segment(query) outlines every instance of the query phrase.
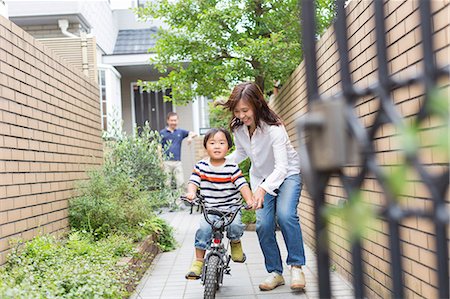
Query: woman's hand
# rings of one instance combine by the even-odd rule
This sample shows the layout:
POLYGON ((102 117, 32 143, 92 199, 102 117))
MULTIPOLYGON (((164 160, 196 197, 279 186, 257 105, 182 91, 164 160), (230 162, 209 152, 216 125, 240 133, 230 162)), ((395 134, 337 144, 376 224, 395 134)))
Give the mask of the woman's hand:
POLYGON ((263 188, 260 187, 259 186, 253 195, 253 201, 254 209, 260 209, 263 207, 264 199, 266 192, 263 188))

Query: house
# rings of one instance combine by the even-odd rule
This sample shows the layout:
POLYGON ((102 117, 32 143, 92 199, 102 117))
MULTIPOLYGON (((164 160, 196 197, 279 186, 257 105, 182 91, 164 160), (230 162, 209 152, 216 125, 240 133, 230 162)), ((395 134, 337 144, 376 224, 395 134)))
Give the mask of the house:
MULTIPOLYGON (((157 80, 161 75, 149 62, 150 57, 155 54, 148 51, 156 42, 154 35, 163 23, 157 20, 145 22, 139 22, 131 9, 147 2, 141 0, 53 1, 26 1, 18 0, 10 1, 6 0, 7 14, 10 20, 15 23, 67 61, 82 71, 99 85, 99 104, 101 108, 103 130, 111 131, 113 127, 122 129, 131 135, 137 126, 142 126, 147 120, 152 129, 159 130, 164 127, 167 113, 174 110, 180 115, 180 127, 199 133, 200 128, 209 127, 207 98, 198 98, 186 106, 175 106, 170 102, 163 102, 163 95, 168 95, 170 91, 144 92, 137 84, 137 80, 150 81, 157 80)), ((183 145, 182 157, 187 179, 195 160, 195 145, 183 145)))

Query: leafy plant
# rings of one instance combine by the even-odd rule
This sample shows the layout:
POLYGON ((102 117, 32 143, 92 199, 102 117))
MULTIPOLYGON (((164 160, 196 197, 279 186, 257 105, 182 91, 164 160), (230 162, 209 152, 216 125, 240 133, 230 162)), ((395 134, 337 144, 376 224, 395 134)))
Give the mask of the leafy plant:
POLYGON ((125 134, 120 134, 111 139, 107 144, 104 167, 106 174, 113 179, 117 176, 124 174, 132 181, 139 184, 140 189, 149 191, 164 189, 164 183, 166 178, 166 174, 162 166, 163 158, 160 145, 161 137, 157 131, 152 131, 147 121, 144 127, 136 129, 135 133, 132 137, 125 134))
POLYGON ((332 217, 337 217, 341 219, 346 228, 349 233, 349 238, 351 242, 358 240, 363 237, 369 232, 369 228, 373 226, 376 216, 373 206, 364 201, 361 193, 358 192, 350 195, 348 200, 337 206, 329 206, 324 211, 323 216, 329 219, 332 217))
POLYGON ((128 136, 124 133, 109 135, 106 148, 105 161, 101 168, 88 173, 89 179, 79 185, 79 196, 69 201, 69 218, 71 226, 75 229, 92 233, 96 240, 118 232, 131 236, 134 240, 140 240, 150 233, 145 223, 151 220, 155 211, 164 206, 168 206, 173 202, 176 195, 165 188, 164 184, 166 176, 162 166, 162 158, 160 146, 160 137, 158 133, 150 129, 147 122, 145 127, 136 131, 134 136, 128 136))
POLYGON ((121 232, 129 235, 139 241, 143 236, 137 232, 139 229, 139 224, 152 217, 153 209, 152 203, 149 199, 148 192, 141 191, 139 187, 131 181, 123 174, 117 175, 112 179, 104 174, 104 170, 99 170, 89 173, 90 180, 84 183, 80 190, 81 195, 70 200, 69 205, 69 220, 72 228, 82 231, 86 231, 90 233, 97 239, 103 238, 115 232, 121 232))
POLYGON ((210 126, 213 128, 217 128, 221 127, 229 130, 229 121, 231 120, 232 116, 231 112, 223 107, 222 105, 216 103, 220 102, 218 101, 214 102, 211 102, 207 105, 209 105, 209 118, 210 126))
POLYGON ((242 210, 242 212, 241 219, 242 223, 247 224, 251 224, 256 223, 256 214, 254 210, 242 210))
POLYGON ((176 248, 177 243, 173 235, 173 229, 165 220, 158 217, 154 217, 149 221, 148 225, 151 231, 156 233, 158 237, 158 242, 157 240, 158 245, 163 252, 170 251, 176 248))
POLYGON ((14 247, 5 267, 0 269, 0 298, 122 298, 128 294, 120 283, 124 270, 122 266, 118 266, 117 261, 123 256, 132 254, 133 242, 130 238, 117 235, 112 236, 99 242, 94 242, 91 235, 74 231, 69 236, 67 241, 57 239, 53 236, 46 235, 40 236, 26 243, 19 243, 14 247))

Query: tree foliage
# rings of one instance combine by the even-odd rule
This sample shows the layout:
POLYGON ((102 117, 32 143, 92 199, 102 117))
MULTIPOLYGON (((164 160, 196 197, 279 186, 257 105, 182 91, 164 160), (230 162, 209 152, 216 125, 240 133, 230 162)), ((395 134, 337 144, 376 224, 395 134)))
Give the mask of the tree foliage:
MULTIPOLYGON (((158 54, 152 61, 159 72, 167 75, 152 83, 141 83, 148 89, 154 90, 172 88, 172 101, 178 104, 184 104, 192 100, 194 96, 201 95, 215 98, 227 92, 235 84, 243 80, 254 80, 266 92, 271 90, 275 80, 285 81, 301 60, 299 9, 298 0, 157 0, 147 2, 147 6, 138 8, 136 12, 141 19, 162 19, 168 27, 159 29, 155 47, 149 50, 158 54)), ((333 17, 332 0, 321 0, 317 2, 318 30, 323 31, 330 23, 333 17)))

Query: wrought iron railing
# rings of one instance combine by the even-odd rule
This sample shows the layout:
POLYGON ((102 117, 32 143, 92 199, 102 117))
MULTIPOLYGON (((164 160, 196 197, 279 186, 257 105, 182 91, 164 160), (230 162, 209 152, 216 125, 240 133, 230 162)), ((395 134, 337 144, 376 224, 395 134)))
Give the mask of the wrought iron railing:
MULTIPOLYGON (((417 153, 405 153, 407 164, 419 174, 421 181, 428 190, 433 208, 429 211, 425 211, 402 207, 391 189, 381 166, 377 163, 374 137, 383 125, 390 124, 402 129, 406 123, 399 113, 391 97, 391 91, 414 84, 423 84, 425 88, 424 100, 416 117, 418 122, 431 115, 426 105, 430 100, 430 93, 436 86, 439 78, 450 74, 450 69, 448 65, 441 67, 437 66, 433 50, 433 37, 431 7, 430 0, 419 0, 421 43, 424 69, 420 74, 404 79, 395 78, 389 74, 388 68, 384 5, 384 0, 375 0, 370 4, 375 6, 375 22, 378 82, 366 88, 357 88, 352 81, 348 53, 347 23, 344 5, 346 0, 337 0, 337 18, 335 22, 335 31, 340 63, 341 92, 333 97, 325 99, 319 95, 316 59, 315 10, 313 0, 300 0, 301 12, 303 47, 307 81, 308 113, 298 123, 300 140, 308 140, 301 146, 302 156, 302 170, 308 190, 314 202, 316 245, 318 264, 319 290, 321 298, 331 298, 330 273, 330 258, 327 225, 327 220, 321 216, 325 207, 325 191, 331 176, 338 176, 348 197, 361 189, 363 182, 369 173, 373 175, 381 187, 386 198, 386 204, 380 216, 388 223, 388 229, 390 260, 390 276, 392 280, 392 298, 404 298, 404 283, 400 231, 400 222, 410 217, 417 217, 430 220, 434 223, 436 245, 437 285, 439 298, 449 298, 449 249, 447 237, 450 216, 445 198, 449 187, 449 173, 448 168, 441 175, 432 175, 421 163, 417 153), (359 99, 369 95, 379 98, 380 104, 373 124, 368 129, 361 123, 354 111, 354 106, 359 99), (359 151, 359 170, 357 176, 349 176, 342 171, 349 163, 349 150, 353 155, 351 144, 357 144, 359 151)), ((351 245, 354 294, 355 298, 362 298, 366 296, 363 278, 364 272, 361 240, 355 240, 351 245)))

